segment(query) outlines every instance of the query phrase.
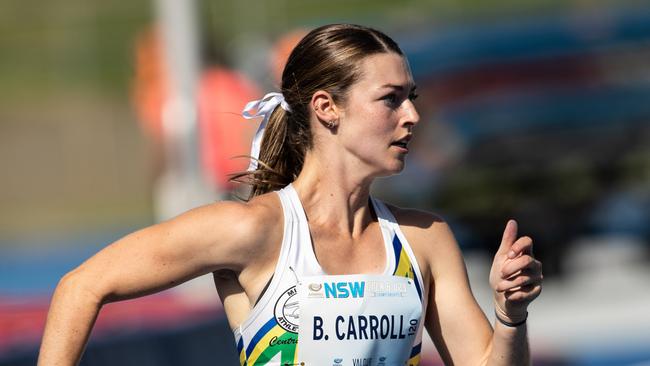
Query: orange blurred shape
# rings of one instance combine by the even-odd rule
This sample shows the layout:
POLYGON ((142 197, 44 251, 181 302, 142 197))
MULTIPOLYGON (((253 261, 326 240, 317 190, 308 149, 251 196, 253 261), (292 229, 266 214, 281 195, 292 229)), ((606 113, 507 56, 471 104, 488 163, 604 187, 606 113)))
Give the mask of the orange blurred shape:
POLYGON ((234 157, 244 155, 249 156, 252 138, 259 124, 259 120, 246 120, 240 115, 246 103, 260 97, 259 89, 242 74, 238 72, 215 66, 205 71, 202 75, 199 83, 198 100, 198 110, 201 157, 204 171, 212 183, 222 190, 233 189, 232 184, 228 182, 229 174, 246 171, 250 159, 234 157))
POLYGON ((135 44, 135 75, 132 93, 136 110, 141 127, 145 132, 149 136, 160 142, 163 136, 162 123, 162 106, 167 96, 167 79, 164 61, 162 57, 161 41, 159 33, 156 27, 151 27, 138 35, 135 44))
POLYGON ((271 68, 275 82, 279 85, 281 81, 282 73, 289 56, 292 51, 301 39, 307 34, 307 30, 303 29, 296 29, 285 34, 277 40, 272 49, 271 62, 271 68))

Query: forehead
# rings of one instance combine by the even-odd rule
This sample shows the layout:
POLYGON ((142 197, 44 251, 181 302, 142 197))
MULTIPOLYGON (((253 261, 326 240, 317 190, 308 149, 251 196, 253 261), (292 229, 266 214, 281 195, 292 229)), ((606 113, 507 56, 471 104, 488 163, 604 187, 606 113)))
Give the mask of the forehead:
POLYGON ((357 83, 359 87, 363 88, 366 90, 373 89, 371 90, 379 89, 385 85, 400 85, 405 87, 408 91, 414 84, 409 65, 405 57, 394 53, 381 53, 366 57, 362 62, 361 69, 361 77, 357 83))

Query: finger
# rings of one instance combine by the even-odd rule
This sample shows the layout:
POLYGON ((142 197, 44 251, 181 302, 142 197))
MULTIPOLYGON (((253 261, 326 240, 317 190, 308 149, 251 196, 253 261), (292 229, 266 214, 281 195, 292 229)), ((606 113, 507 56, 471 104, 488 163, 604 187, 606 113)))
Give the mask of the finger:
POLYGON ((541 293, 542 289, 542 284, 533 284, 521 287, 519 290, 513 291, 506 291, 504 294, 506 300, 513 302, 529 302, 535 299, 541 293))
POLYGON ((521 274, 525 272, 529 275, 533 276, 541 274, 541 263, 534 258, 527 255, 523 255, 513 260, 510 260, 503 266, 501 271, 502 279, 510 279, 521 274))
POLYGON ((517 222, 511 219, 507 223, 503 233, 502 240, 497 253, 506 255, 510 249, 512 245, 515 241, 517 236, 517 222))
POLYGON ((541 274, 530 275, 522 272, 522 274, 511 279, 503 280, 498 283, 495 289, 498 292, 516 291, 526 286, 538 284, 541 284, 543 277, 541 274))
POLYGON ((531 268, 526 268, 522 270, 517 271, 511 275, 509 276, 502 277, 502 280, 505 280, 512 281, 519 276, 524 276, 535 277, 542 276, 541 266, 541 262, 539 262, 539 267, 536 263, 532 263, 531 268))
POLYGON ((509 278, 515 274, 520 271, 528 270, 532 273, 541 272, 541 263, 534 258, 528 255, 522 255, 522 256, 506 262, 501 270, 501 277, 505 279, 509 278))
POLYGON ((513 259, 523 253, 532 256, 532 249, 533 245, 532 238, 528 237, 527 235, 516 240, 508 252, 508 258, 513 259))

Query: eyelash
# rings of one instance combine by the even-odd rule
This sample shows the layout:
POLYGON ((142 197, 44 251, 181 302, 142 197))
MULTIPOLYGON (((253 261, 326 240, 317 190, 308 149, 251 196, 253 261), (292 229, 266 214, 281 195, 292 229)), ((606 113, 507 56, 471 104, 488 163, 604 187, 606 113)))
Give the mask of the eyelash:
POLYGON ((398 106, 397 103, 397 97, 396 95, 391 93, 387 95, 382 98, 387 106, 391 107, 392 108, 398 106))
MULTIPOLYGON (((398 103, 397 99, 397 95, 393 93, 391 93, 382 98, 388 106, 394 108, 398 107, 400 103, 398 103)), ((408 95, 408 100, 413 101, 418 98, 418 94, 414 92, 408 95)))

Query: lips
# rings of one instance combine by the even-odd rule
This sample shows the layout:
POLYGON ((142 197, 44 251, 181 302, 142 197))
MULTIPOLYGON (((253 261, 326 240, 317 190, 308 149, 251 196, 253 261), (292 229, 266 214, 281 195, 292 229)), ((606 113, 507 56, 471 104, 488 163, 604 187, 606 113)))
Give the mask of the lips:
POLYGON ((404 149, 408 150, 408 144, 412 137, 410 134, 402 138, 391 143, 391 146, 395 146, 400 147, 404 149))

